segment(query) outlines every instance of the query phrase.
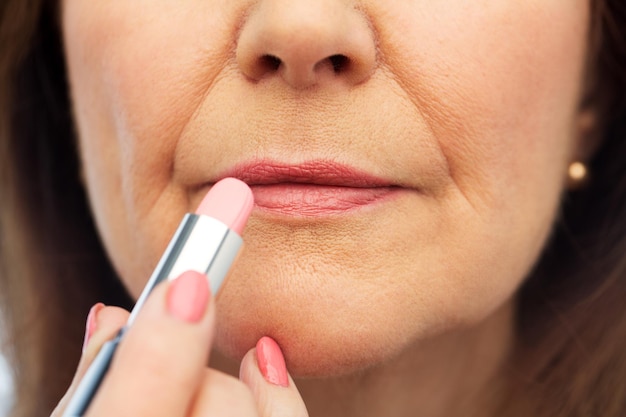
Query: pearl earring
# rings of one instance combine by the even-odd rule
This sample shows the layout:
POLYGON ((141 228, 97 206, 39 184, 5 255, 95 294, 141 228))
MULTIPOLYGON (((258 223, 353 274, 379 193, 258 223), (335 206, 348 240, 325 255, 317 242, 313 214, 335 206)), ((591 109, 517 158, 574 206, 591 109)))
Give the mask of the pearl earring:
POLYGON ((574 161, 569 165, 568 170, 568 176, 569 184, 570 188, 578 188, 584 184, 588 178, 588 169, 586 165, 582 162, 578 161, 574 161))

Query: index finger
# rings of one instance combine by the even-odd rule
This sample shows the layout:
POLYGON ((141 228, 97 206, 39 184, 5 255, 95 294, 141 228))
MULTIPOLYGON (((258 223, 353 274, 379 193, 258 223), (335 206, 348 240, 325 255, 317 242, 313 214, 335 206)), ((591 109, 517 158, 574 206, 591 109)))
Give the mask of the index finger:
POLYGON ((171 282, 164 282, 155 288, 133 325, 127 332, 116 353, 108 373, 86 414, 91 417, 117 415, 167 417, 184 416, 202 380, 212 341, 214 314, 207 276, 194 271, 187 271, 171 282))

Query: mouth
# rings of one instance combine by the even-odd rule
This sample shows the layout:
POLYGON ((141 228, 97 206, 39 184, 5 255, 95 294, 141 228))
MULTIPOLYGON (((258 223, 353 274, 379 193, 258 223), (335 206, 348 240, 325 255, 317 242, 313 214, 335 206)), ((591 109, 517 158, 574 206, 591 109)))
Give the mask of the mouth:
POLYGON ((327 161, 310 161, 296 165, 264 160, 240 164, 223 175, 237 178, 247 183, 253 191, 256 207, 261 210, 278 214, 301 217, 314 217, 341 214, 376 205, 392 198, 404 189, 387 180, 383 179, 349 166, 327 161))

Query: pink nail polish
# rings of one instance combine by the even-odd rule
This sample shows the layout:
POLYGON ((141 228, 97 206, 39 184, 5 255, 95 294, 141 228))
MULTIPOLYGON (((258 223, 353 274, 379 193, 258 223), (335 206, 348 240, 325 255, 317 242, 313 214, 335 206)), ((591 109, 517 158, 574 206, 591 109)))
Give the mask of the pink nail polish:
POLYGON ((195 271, 187 271, 182 274, 171 283, 167 296, 167 310, 174 316, 186 322, 193 323, 200 321, 204 315, 207 308, 210 297, 210 291, 207 276, 195 271))
POLYGON ((257 358, 258 365, 261 372, 267 381, 275 385, 277 385, 288 388, 289 382, 284 357, 280 348, 274 340, 268 337, 263 337, 258 342, 256 346, 257 358))
POLYGON ((95 331, 97 327, 97 315, 100 310, 106 306, 102 303, 98 303, 93 305, 90 310, 87 318, 86 325, 84 341, 82 350, 84 354, 86 348, 91 337, 95 331))

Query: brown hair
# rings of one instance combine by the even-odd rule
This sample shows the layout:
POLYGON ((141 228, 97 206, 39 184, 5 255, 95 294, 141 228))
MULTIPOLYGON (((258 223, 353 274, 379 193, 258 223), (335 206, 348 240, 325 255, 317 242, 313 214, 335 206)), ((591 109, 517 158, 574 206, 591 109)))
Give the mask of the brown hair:
MULTIPOLYGON (((17 401, 14 416, 47 416, 69 384, 80 350, 84 321, 88 307, 97 301, 129 307, 129 298, 113 272, 98 239, 80 178, 55 1, 39 0, 4 0, 0 5, 0 294, 7 340, 5 350, 14 365, 17 401)), ((626 415, 626 42, 626 6, 622 0, 594 0, 590 55, 595 76, 585 104, 595 107, 602 116, 602 144, 589 163, 593 178, 588 187, 565 195, 561 213, 550 242, 536 268, 519 295, 519 347, 512 359, 508 377, 514 383, 501 415, 573 416, 596 415, 615 417, 626 415)))
MULTIPOLYGON (((626 416, 626 3, 620 0, 604 0, 593 3, 590 48, 592 71, 591 89, 581 105, 594 107, 600 113, 601 145, 588 164, 592 177, 588 186, 565 194, 552 238, 538 265, 520 294, 518 315, 520 344, 512 367, 518 373, 518 388, 512 395, 534 407, 532 416, 626 416)), ((508 406, 515 407, 516 400, 512 400, 508 406)), ((512 412, 502 415, 517 415, 512 412)))
POLYGON ((54 2, 17 0, 2 2, 0 28, 0 159, 0 294, 7 337, 5 352, 14 364, 16 388, 16 416, 48 416, 70 382, 80 351, 84 330, 84 317, 90 306, 100 299, 108 304, 129 306, 129 299, 114 273, 99 242, 79 175, 61 44, 54 2))

